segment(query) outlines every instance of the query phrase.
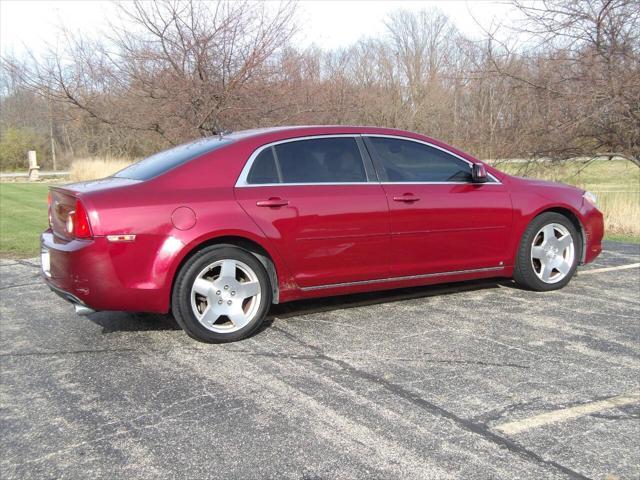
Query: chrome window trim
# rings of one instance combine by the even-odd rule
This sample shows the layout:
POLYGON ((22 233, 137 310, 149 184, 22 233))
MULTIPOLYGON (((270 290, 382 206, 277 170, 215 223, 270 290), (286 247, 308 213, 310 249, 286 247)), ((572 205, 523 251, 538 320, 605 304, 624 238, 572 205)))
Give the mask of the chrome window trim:
MULTIPOLYGON (((401 182, 379 182, 380 184, 385 185, 441 185, 501 185, 501 182, 495 178, 495 181, 491 181, 482 183, 472 182, 438 182, 434 181, 430 182, 429 181, 401 182)), ((494 178, 492 174, 487 174, 494 178)))
MULTIPOLYGON (((471 167, 474 163, 447 149, 431 143, 424 141, 408 137, 396 135, 378 134, 361 134, 361 136, 366 137, 391 138, 394 139, 410 141, 432 147, 461 160, 466 163, 471 167)), ((472 182, 379 182, 383 184, 475 184, 472 182)), ((503 183, 492 174, 487 172, 488 176, 493 180, 490 182, 486 182, 480 185, 502 184, 503 183)))
MULTIPOLYGON (((361 134, 328 134, 326 135, 317 135, 284 139, 266 144, 259 147, 253 152, 247 161, 235 185, 236 188, 244 187, 295 186, 311 186, 318 185, 322 186, 335 185, 339 186, 344 185, 357 185, 380 184, 376 181, 354 182, 323 182, 301 183, 289 183, 251 184, 247 182, 247 178, 255 160, 260 153, 267 148, 274 147, 281 144, 299 141, 333 138, 353 138, 355 142, 357 138, 361 137, 361 134)), ((364 159, 361 153, 360 157, 366 174, 365 157, 364 159)))
POLYGON ((279 187, 302 186, 364 186, 368 185, 375 186, 379 186, 381 182, 374 181, 369 182, 325 182, 303 183, 282 183, 248 184, 236 184, 236 188, 244 188, 267 187, 279 187))
POLYGON ((444 276, 497 271, 504 270, 506 266, 499 266, 497 267, 490 267, 474 269, 450 271, 406 276, 392 277, 377 279, 358 281, 331 284, 327 284, 307 287, 301 287, 301 291, 309 291, 356 286, 381 283, 388 283, 411 280, 438 277, 444 276))
MULTIPOLYGON (((377 181, 373 179, 365 182, 318 182, 296 183, 283 183, 251 184, 247 182, 247 178, 255 160, 262 151, 268 148, 272 148, 280 144, 308 140, 330 138, 346 138, 372 137, 389 138, 410 141, 428 146, 442 151, 459 159, 472 166, 472 162, 444 148, 425 141, 403 136, 396 135, 376 134, 368 134, 337 134, 317 135, 291 138, 280 140, 263 145, 254 150, 245 164, 235 185, 236 188, 274 187, 293 186, 337 186, 360 185, 386 185, 401 184, 432 185, 474 185, 474 182, 395 182, 377 181)), ((492 181, 476 185, 502 185, 502 182, 491 173, 487 172, 492 181)), ((366 172, 365 159, 360 155, 366 172)))
POLYGON ((281 184, 283 180, 283 178, 278 156, 276 151, 273 145, 272 144, 270 148, 273 156, 273 157, 276 169, 277 175, 279 182, 277 183, 281 184))

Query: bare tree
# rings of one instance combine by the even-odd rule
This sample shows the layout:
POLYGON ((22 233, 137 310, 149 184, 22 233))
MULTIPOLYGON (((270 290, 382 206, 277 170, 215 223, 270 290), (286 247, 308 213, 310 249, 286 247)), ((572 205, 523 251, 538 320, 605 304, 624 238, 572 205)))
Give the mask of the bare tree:
POLYGON ((34 127, 41 145, 71 155, 100 153, 139 156, 171 144, 232 129, 289 124, 366 124, 410 129, 449 141, 484 158, 531 157, 621 156, 640 164, 640 8, 635 0, 544 0, 534 3, 512 0, 525 19, 507 44, 491 31, 482 42, 465 38, 444 14, 434 9, 417 12, 398 11, 387 17, 385 34, 377 38, 366 38, 340 49, 324 51, 316 47, 297 49, 293 44, 295 4, 287 2, 267 5, 255 2, 164 0, 120 4, 120 16, 105 37, 89 38, 66 33, 64 48, 22 61, 4 57, 0 65, 11 86, 0 93, 3 110, 0 133, 10 128, 34 127))
POLYGON ((37 91, 77 107, 93 118, 107 124, 144 132, 155 132, 171 143, 199 135, 211 135, 228 128, 240 115, 238 110, 260 110, 259 103, 248 105, 238 101, 244 91, 249 90, 269 74, 269 61, 278 50, 284 47, 294 31, 291 21, 294 10, 294 3, 282 3, 273 11, 267 11, 267 5, 244 2, 219 1, 214 3, 173 1, 145 2, 137 1, 120 6, 121 22, 113 28, 109 37, 96 41, 67 34, 67 46, 64 52, 53 51, 45 61, 34 61, 26 67, 12 62, 6 62, 10 69, 20 74, 24 84, 37 91))
POLYGON ((525 19, 518 33, 530 35, 530 47, 520 52, 511 51, 503 44, 498 55, 493 51, 492 66, 494 71, 517 81, 531 91, 535 104, 541 108, 529 116, 533 119, 531 133, 541 139, 532 153, 560 157, 580 156, 623 157, 640 166, 640 5, 634 0, 546 0, 536 3, 513 0, 525 19))

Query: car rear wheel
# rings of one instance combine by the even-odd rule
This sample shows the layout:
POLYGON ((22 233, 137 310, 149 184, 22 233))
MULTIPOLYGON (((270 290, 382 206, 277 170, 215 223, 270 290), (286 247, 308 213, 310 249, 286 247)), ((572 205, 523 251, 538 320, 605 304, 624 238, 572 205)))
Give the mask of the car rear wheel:
POLYGON ((535 218, 527 228, 521 239, 514 272, 514 279, 521 285, 527 288, 540 291, 547 291, 561 288, 567 284, 575 273, 581 254, 581 240, 580 235, 571 221, 563 215, 555 212, 546 212, 535 218))
POLYGON ((192 337, 203 342, 226 342, 239 340, 250 335, 259 327, 267 313, 272 300, 272 291, 268 275, 262 263, 251 254, 237 247, 229 245, 216 245, 204 249, 197 253, 185 263, 177 277, 172 297, 172 310, 177 323, 192 337))

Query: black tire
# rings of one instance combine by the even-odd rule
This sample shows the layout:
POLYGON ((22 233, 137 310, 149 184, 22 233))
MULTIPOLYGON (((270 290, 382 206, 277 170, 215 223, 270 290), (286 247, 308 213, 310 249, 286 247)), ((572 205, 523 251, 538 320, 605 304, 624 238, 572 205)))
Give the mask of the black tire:
POLYGON ((525 231, 521 239, 516 258, 514 273, 514 279, 521 286, 525 288, 537 291, 548 291, 560 289, 566 285, 571 279, 575 273, 582 256, 582 237, 571 220, 565 216, 561 214, 553 212, 545 212, 534 218, 525 231), (535 236, 543 227, 554 223, 562 225, 568 230, 571 235, 574 247, 574 256, 573 263, 565 277, 555 283, 546 283, 537 275, 532 264, 531 256, 531 252, 535 236))
POLYGON ((210 343, 221 343, 237 341, 246 338, 256 331, 262 323, 272 303, 272 290, 268 274, 260 261, 250 253, 233 245, 221 244, 207 247, 194 254, 181 268, 175 280, 171 302, 174 318, 183 330, 191 337, 199 341, 210 343), (242 262, 253 270, 260 285, 260 300, 255 316, 239 330, 224 333, 211 331, 201 324, 193 311, 191 304, 191 293, 192 287, 199 273, 212 263, 227 259, 236 260, 242 262))

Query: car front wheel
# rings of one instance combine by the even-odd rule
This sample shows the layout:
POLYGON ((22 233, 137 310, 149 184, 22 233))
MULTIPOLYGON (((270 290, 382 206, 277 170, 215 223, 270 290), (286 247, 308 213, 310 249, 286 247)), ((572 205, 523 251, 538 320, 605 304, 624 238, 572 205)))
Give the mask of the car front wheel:
POLYGON ((189 259, 179 272, 172 297, 172 311, 177 322, 191 337, 201 341, 213 343, 235 341, 247 337, 259 327, 267 313, 272 300, 271 286, 267 272, 259 260, 246 251, 231 245, 218 245, 205 248, 189 259))
POLYGON ((567 284, 575 273, 582 253, 581 249, 582 245, 580 235, 571 221, 563 215, 555 212, 546 212, 535 218, 527 228, 521 240, 516 261, 514 277, 519 284, 527 288, 540 291, 547 291, 561 288, 567 284))

